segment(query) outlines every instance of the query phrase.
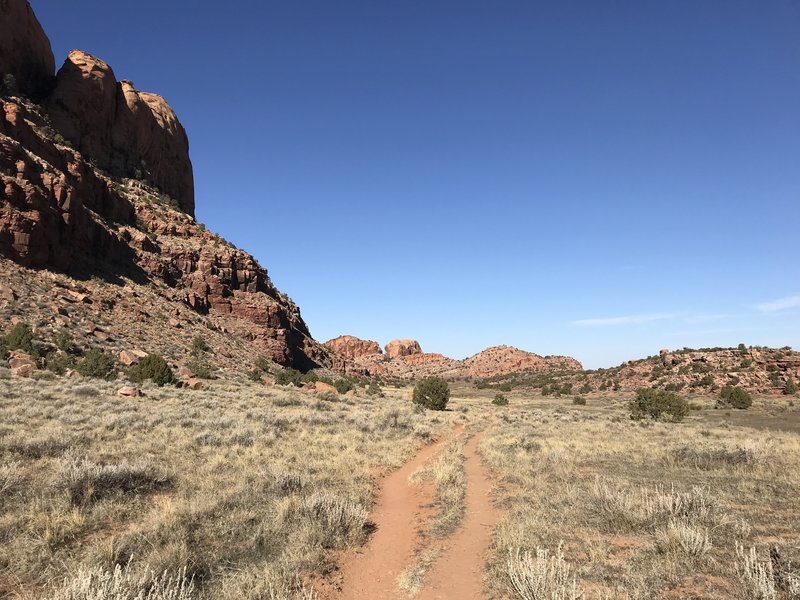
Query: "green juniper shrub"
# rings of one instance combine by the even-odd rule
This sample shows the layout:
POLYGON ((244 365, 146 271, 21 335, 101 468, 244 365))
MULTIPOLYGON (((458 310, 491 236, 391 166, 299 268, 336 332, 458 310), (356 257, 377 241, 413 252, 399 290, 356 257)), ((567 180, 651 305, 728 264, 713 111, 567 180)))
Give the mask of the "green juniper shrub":
POLYGON ((543 396, 547 396, 551 394, 551 389, 549 385, 544 385, 541 389, 541 393, 543 396))
POLYGON ((337 380, 333 384, 339 394, 344 394, 353 389, 353 383, 351 380, 342 378, 337 380))
POLYGON ((177 380, 172 370, 166 360, 161 356, 154 354, 150 354, 128 369, 127 374, 129 380, 135 383, 141 383, 149 379, 156 385, 161 386, 168 384, 176 384, 177 380))
POLYGON ((203 379, 213 379, 212 369, 207 361, 201 358, 195 358, 187 362, 186 367, 197 377, 203 379))
POLYGON ((593 391, 591 385, 587 382, 582 385, 579 391, 580 394, 587 394, 593 391))
POLYGON ((58 349, 64 352, 71 352, 73 345, 73 339, 71 335, 68 330, 64 329, 55 335, 54 342, 58 349))
POLYGON ((16 350, 20 350, 34 357, 38 357, 38 350, 34 344, 34 336, 30 327, 25 323, 16 323, 9 331, 4 340, 7 351, 16 350))
POLYGON ((784 395, 792 395, 796 394, 798 389, 797 385, 791 377, 786 381, 784 388, 784 395))
POLYGON ((262 373, 269 373, 270 369, 270 362, 266 358, 262 356, 258 356, 254 361, 254 368, 262 373))
POLYGON ((420 380, 416 385, 413 392, 413 402, 426 408, 432 410, 445 410, 450 397, 450 391, 449 386, 445 380, 438 377, 432 376, 420 380))
POLYGON ((285 368, 278 371, 275 376, 276 384, 285 386, 292 385, 299 388, 303 382, 303 374, 298 370, 291 368, 285 368))
POLYGON ((723 406, 730 407, 737 409, 747 409, 753 404, 752 396, 745 390, 737 386, 727 385, 721 390, 719 404, 723 406))
POLYGON ((512 385, 509 383, 503 383, 497 388, 502 392, 511 392, 512 390, 512 385))
POLYGON ((769 378, 770 382, 773 388, 780 388, 781 386, 781 382, 778 373, 775 371, 771 372, 770 371, 769 378))
POLYGON ((197 336, 192 340, 191 354, 196 357, 198 357, 209 350, 209 348, 205 340, 202 336, 197 336))
POLYGON ((499 406, 508 406, 509 402, 508 398, 503 394, 499 393, 495 395, 493 401, 492 399, 492 404, 499 406))
POLYGON ((680 421, 689 413, 689 405, 687 401, 673 392, 655 388, 642 388, 637 391, 636 398, 629 403, 631 418, 638 420, 649 416, 654 419, 668 419, 674 421, 680 421))
POLYGON ((110 380, 116 375, 117 363, 113 356, 98 349, 91 349, 75 367, 76 371, 85 377, 89 377, 110 380))
POLYGON ((577 396, 573 398, 573 404, 576 405, 582 405, 580 406, 586 405, 586 398, 582 396, 577 396))
POLYGON ((66 352, 52 352, 45 357, 45 368, 54 373, 60 375, 64 375, 68 369, 74 369, 76 366, 76 361, 73 355, 66 352))
POLYGON ((367 388, 367 394, 370 396, 384 397, 383 391, 377 382, 372 381, 367 388))
POLYGON ((260 382, 263 380, 261 379, 263 371, 257 368, 253 368, 248 374, 248 378, 252 381, 256 382, 260 382))

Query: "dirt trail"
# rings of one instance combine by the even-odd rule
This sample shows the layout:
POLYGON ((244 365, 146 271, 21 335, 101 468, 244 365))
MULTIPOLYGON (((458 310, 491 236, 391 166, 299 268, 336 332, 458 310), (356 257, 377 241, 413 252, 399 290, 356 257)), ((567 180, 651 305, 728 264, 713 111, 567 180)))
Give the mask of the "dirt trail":
MULTIPOLYGON (((330 596, 339 600, 398 600, 407 598, 397 588, 397 576, 414 560, 415 552, 420 550, 418 526, 423 519, 431 516, 431 489, 409 485, 409 476, 431 459, 451 437, 424 449, 413 459, 383 481, 380 494, 371 518, 378 527, 362 553, 343 563, 339 575, 341 591, 330 596)), ((491 539, 491 531, 501 515, 493 506, 490 497, 491 485, 476 450, 480 438, 480 434, 471 437, 465 448, 467 485, 465 517, 458 530, 440 544, 443 552, 425 578, 423 587, 415 600, 459 599, 469 600, 482 598, 484 566, 491 539)))
POLYGON ((484 567, 491 540, 491 533, 500 516, 500 512, 493 506, 490 495, 492 488, 485 469, 476 451, 481 435, 477 433, 465 446, 467 485, 465 517, 459 529, 446 541, 445 550, 426 577, 424 585, 415 600, 474 600, 484 599, 483 590, 484 567))
MULTIPOLYGON (((341 591, 333 596, 340 600, 390 599, 402 597, 397 590, 396 578, 413 558, 418 538, 416 524, 426 511, 426 505, 430 504, 431 498, 424 490, 409 484, 409 477, 435 455, 451 436, 426 447, 401 468, 384 479, 376 505, 369 518, 378 526, 370 540, 361 553, 343 564, 339 576, 341 580, 341 591)), ((457 435, 464 427, 459 425, 452 434, 457 435)))

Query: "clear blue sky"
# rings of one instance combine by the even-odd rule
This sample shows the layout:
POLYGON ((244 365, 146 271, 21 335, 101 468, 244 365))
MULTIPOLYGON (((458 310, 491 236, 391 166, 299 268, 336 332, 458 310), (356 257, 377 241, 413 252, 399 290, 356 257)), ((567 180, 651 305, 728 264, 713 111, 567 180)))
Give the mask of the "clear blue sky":
POLYGON ((592 367, 609 366, 668 347, 756 344, 800 346, 800 1, 747 2, 724 0, 535 2, 525 1, 328 1, 132 2, 31 0, 52 42, 58 65, 75 46, 100 56, 140 89, 161 93, 171 102, 189 133, 196 179, 198 220, 256 256, 269 270, 276 284, 297 301, 317 340, 347 333, 384 342, 396 337, 418 338, 425 350, 461 358, 492 344, 506 343, 543 354, 570 354, 592 367))

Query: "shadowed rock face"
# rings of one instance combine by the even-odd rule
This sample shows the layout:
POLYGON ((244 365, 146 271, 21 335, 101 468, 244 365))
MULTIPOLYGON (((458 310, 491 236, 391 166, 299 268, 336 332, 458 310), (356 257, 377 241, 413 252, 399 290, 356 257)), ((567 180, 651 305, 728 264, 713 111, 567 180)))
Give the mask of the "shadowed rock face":
POLYGON ((182 211, 194 216, 194 198, 193 175, 187 134, 169 104, 159 95, 137 91, 131 82, 125 81, 118 82, 112 69, 105 62, 82 51, 73 50, 58 73, 55 88, 46 103, 53 125, 73 146, 95 162, 101 168, 116 176, 144 179, 175 200, 182 211))
POLYGON ((20 92, 33 97, 39 97, 46 92, 55 71, 55 62, 50 43, 27 0, 0 0, 0 78, 9 74, 13 76, 20 92))
MULTIPOLYGON (((161 96, 137 91, 130 82, 117 80, 111 67, 101 60, 77 50, 70 53, 49 94, 30 99, 31 91, 40 81, 53 83, 53 59, 47 39, 25 0, 0 0, 1 67, 16 78, 24 97, 7 94, 0 98, 0 257, 23 267, 62 272, 83 279, 96 276, 126 286, 128 280, 148 286, 179 313, 188 308, 207 317, 214 326, 247 347, 252 356, 264 355, 280 364, 305 370, 325 364, 344 370, 348 365, 313 340, 297 306, 271 284, 266 270, 250 255, 230 245, 195 222, 192 170, 186 134, 175 114, 161 96), (163 192, 178 201, 178 207, 164 200, 163 192)), ((142 319, 154 319, 151 306, 144 305, 142 319)), ((39 271, 28 271, 24 277, 39 278, 39 271)))

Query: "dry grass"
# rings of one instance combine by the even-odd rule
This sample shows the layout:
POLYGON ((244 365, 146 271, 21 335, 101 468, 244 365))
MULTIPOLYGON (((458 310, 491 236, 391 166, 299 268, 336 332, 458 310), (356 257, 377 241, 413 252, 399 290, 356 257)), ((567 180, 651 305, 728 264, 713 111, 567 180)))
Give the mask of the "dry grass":
MULTIPOLYGON (((737 544, 757 547, 762 554, 771 546, 781 547, 787 565, 800 559, 797 542, 800 520, 795 498, 800 497, 800 440, 795 433, 768 429, 765 424, 799 416, 769 408, 781 416, 770 420, 767 410, 756 408, 752 415, 759 428, 712 423, 720 418, 718 410, 699 411, 682 424, 636 423, 628 419, 622 402, 592 400, 586 408, 573 408, 568 400, 525 398, 519 394, 484 437, 478 449, 503 490, 501 501, 507 512, 495 532, 488 572, 488 591, 496 597, 539 598, 569 597, 571 576, 587 600, 654 599, 658 598, 749 599, 762 598, 741 582, 758 580, 758 571, 737 556, 737 544), (543 589, 549 568, 560 592, 530 592, 543 589), (563 540, 563 563, 543 553, 543 548, 557 548, 563 540), (571 566, 568 579, 556 577, 556 563, 571 566)), ((778 600, 794 599, 790 590, 794 569, 786 568, 782 587, 773 581, 778 600)), ((761 568, 770 569, 769 560, 760 560, 761 568)), ((491 402, 489 395, 474 402, 491 402)))
POLYGON ((413 474, 411 478, 411 482, 418 485, 424 483, 432 483, 435 487, 437 511, 429 523, 429 532, 436 537, 444 537, 455 531, 463 519, 466 505, 466 493, 467 481, 465 473, 465 461, 464 448, 467 440, 465 436, 461 435, 450 441, 440 454, 432 461, 413 474))
POLYGON ((330 550, 360 545, 365 541, 376 471, 397 468, 420 446, 451 427, 457 413, 417 413, 400 396, 381 399, 334 397, 324 401, 290 390, 266 388, 242 381, 219 381, 203 392, 146 386, 144 399, 116 397, 117 384, 78 379, 30 380, 0 380, 0 598, 203 598, 228 600, 314 598, 298 578, 298 573, 324 573, 330 566, 330 550))

